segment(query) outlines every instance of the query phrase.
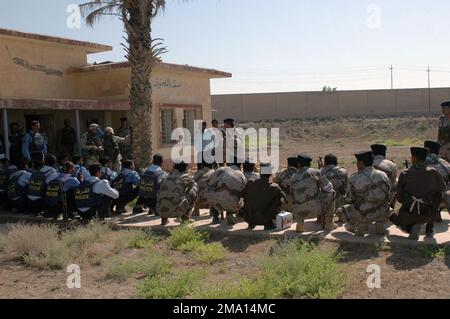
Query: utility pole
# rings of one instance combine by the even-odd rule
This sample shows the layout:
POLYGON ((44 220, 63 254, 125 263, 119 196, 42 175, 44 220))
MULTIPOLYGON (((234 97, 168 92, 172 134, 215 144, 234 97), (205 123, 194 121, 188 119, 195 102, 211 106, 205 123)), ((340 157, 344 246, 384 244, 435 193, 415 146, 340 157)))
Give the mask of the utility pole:
POLYGON ((428 105, 429 111, 431 114, 431 71, 429 66, 427 70, 428 76, 428 105))
POLYGON ((393 65, 390 66, 391 78, 391 89, 394 89, 394 84, 393 71, 394 67, 393 69, 393 65))

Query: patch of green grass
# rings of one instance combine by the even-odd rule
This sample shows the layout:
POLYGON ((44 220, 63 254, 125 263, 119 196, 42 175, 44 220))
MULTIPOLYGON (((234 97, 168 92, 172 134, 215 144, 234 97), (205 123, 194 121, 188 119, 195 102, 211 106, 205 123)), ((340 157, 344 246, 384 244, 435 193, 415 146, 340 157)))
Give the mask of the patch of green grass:
POLYGON ((340 297, 345 290, 346 280, 343 266, 339 262, 342 256, 334 249, 328 248, 319 248, 310 243, 296 240, 291 240, 274 247, 272 255, 263 259, 261 271, 255 278, 242 278, 238 283, 224 283, 211 287, 200 288, 195 291, 194 298, 200 298, 204 297, 222 299, 249 299, 294 298, 307 298, 328 299, 340 297))
POLYGON ((450 247, 446 245, 424 245, 419 248, 420 253, 425 257, 430 258, 442 258, 448 255, 450 255, 450 247))
POLYGON ((142 298, 151 299, 179 299, 184 298, 192 294, 199 282, 203 279, 205 275, 203 271, 185 271, 164 275, 159 275, 146 278, 142 283, 138 285, 138 296, 142 298))
POLYGON ((145 249, 153 247, 157 242, 157 240, 151 233, 143 231, 138 231, 131 234, 131 238, 129 240, 128 246, 129 248, 140 249, 145 249))
POLYGON ((203 243, 208 237, 208 233, 200 231, 188 225, 183 225, 170 230, 170 237, 169 241, 170 243, 170 247, 175 250, 188 251, 192 251, 196 245, 203 243))
POLYGON ((140 274, 146 277, 152 277, 158 275, 170 273, 173 264, 170 258, 158 252, 152 250, 148 250, 143 258, 139 258, 138 260, 132 260, 120 257, 112 259, 109 264, 107 270, 107 277, 118 280, 124 280, 134 274, 140 274))
POLYGON ((213 264, 224 260, 226 251, 226 247, 225 249, 222 244, 218 243, 213 243, 209 244, 203 244, 194 249, 195 258, 202 262, 209 264, 213 264))
POLYGON ((68 232, 64 234, 62 239, 67 247, 72 250, 81 251, 93 244, 97 241, 103 236, 112 231, 109 225, 98 223, 92 223, 86 226, 78 228, 72 231, 68 232))

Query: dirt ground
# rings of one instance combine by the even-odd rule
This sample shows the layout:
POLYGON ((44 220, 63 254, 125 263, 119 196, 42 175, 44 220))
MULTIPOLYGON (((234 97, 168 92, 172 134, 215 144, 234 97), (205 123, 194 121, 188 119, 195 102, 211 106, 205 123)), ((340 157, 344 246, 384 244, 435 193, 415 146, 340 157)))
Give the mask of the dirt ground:
MULTIPOLYGON (((325 242, 320 242, 319 245, 333 245, 345 254, 342 261, 346 266, 346 273, 349 279, 348 286, 343 298, 406 298, 410 299, 421 298, 437 299, 450 298, 450 270, 450 256, 433 258, 428 257, 416 248, 410 248, 403 246, 389 246, 379 247, 366 245, 344 244, 325 242), (366 282, 369 275, 366 271, 370 264, 375 264, 381 266, 381 288, 372 290, 367 288, 366 282)), ((105 265, 92 266, 92 265, 82 267, 81 289, 67 289, 66 284, 67 274, 64 270, 56 271, 40 271, 27 267, 18 260, 11 259, 0 253, 0 298, 47 298, 51 299, 80 298, 107 299, 136 298, 136 286, 142 278, 136 277, 122 281, 107 278, 105 265)), ((209 275, 205 280, 212 284, 233 280, 239 275, 250 275, 259 270, 261 257, 269 254, 274 241, 268 240, 245 239, 241 237, 225 237, 221 235, 212 236, 211 241, 222 243, 228 250, 225 260, 218 265, 212 266, 206 266, 187 258, 185 254, 169 249, 167 241, 163 241, 158 244, 158 248, 174 260, 177 268, 181 270, 197 269, 201 267, 209 267, 208 271, 209 275)), ((134 258, 135 251, 129 249, 121 253, 128 258, 134 258)))
MULTIPOLYGON (((287 157, 303 153, 307 153, 317 158, 331 152, 339 157, 341 165, 354 172, 355 161, 352 154, 359 150, 368 148, 372 143, 383 142, 389 145, 388 157, 395 161, 400 167, 409 156, 409 146, 422 144, 425 139, 436 139, 438 114, 431 117, 422 116, 389 118, 320 120, 267 121, 256 123, 239 123, 243 127, 279 127, 281 135, 281 157, 284 162, 287 157)), ((450 255, 431 257, 418 248, 386 245, 382 247, 367 245, 323 242, 319 245, 336 245, 345 254, 342 262, 346 265, 349 283, 343 298, 450 298, 450 255), (381 266, 381 289, 369 290, 366 283, 368 276, 367 267, 372 264, 381 266)), ((106 278, 106 265, 88 265, 82 268, 82 289, 67 289, 66 284, 67 273, 63 270, 57 271, 40 271, 27 267, 20 261, 0 253, 0 298, 136 298, 136 286, 142 278, 136 277, 122 282, 106 278)), ((217 235, 211 238, 212 241, 220 241, 228 250, 225 260, 218 266, 210 266, 208 279, 211 283, 235 280, 237 274, 244 275, 253 273, 259 269, 261 256, 269 254, 274 241, 268 240, 247 239, 240 237, 225 237, 217 235)), ((206 266, 189 259, 181 253, 170 249, 166 239, 158 244, 158 248, 173 259, 179 269, 194 269, 206 266)), ((133 258, 135 252, 131 249, 122 253, 127 257, 133 258)), ((0 231, 5 228, 0 224, 0 231)))

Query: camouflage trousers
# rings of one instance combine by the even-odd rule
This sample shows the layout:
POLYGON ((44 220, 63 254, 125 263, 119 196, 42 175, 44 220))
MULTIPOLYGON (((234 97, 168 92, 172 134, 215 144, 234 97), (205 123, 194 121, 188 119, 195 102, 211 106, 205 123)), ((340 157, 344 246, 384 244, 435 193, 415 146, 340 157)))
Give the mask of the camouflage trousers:
POLYGON ((367 225, 374 222, 379 223, 385 224, 388 220, 391 210, 387 207, 380 207, 374 210, 374 212, 370 212, 364 215, 360 210, 356 209, 353 205, 345 205, 337 209, 336 213, 341 219, 344 223, 349 224, 353 228, 357 228, 362 225, 367 225))
POLYGON ((325 217, 325 220, 329 220, 333 218, 335 209, 335 193, 321 193, 318 198, 310 200, 304 203, 293 203, 293 214, 297 222, 320 217, 322 216, 325 217))
POLYGON ((230 213, 237 213, 243 206, 243 202, 241 198, 237 196, 230 194, 225 191, 218 192, 212 191, 208 191, 204 193, 204 197, 209 206, 219 211, 226 211, 230 213))

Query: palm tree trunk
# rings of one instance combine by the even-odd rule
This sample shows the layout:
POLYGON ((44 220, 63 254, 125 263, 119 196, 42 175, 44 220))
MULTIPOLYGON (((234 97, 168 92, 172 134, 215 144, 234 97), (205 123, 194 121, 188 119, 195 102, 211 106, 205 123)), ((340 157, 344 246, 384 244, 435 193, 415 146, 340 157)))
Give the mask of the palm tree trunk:
POLYGON ((153 57, 152 50, 151 25, 151 8, 148 8, 148 1, 136 1, 133 6, 128 8, 128 16, 124 18, 125 26, 128 36, 128 51, 127 57, 131 65, 130 93, 131 115, 130 123, 132 128, 132 139, 133 157, 137 168, 143 168, 148 165, 151 160, 152 152, 152 90, 151 79, 152 69, 156 61, 153 57))

